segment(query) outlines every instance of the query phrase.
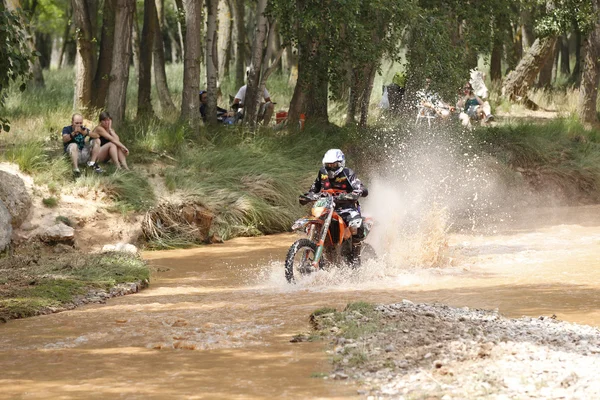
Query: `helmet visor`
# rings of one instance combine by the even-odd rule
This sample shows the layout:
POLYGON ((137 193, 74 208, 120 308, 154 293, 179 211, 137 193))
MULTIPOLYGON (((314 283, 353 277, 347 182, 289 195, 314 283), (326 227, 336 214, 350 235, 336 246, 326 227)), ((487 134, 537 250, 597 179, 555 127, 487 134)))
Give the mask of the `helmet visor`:
POLYGON ((325 163, 324 165, 326 170, 330 171, 334 171, 340 168, 341 164, 340 162, 335 162, 333 163, 325 163))

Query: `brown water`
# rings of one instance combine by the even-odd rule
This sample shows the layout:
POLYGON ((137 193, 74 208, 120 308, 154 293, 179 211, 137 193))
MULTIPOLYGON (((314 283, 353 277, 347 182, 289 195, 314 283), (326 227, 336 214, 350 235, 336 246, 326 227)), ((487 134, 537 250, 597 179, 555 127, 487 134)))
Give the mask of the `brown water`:
POLYGON ((150 288, 138 294, 110 300, 105 305, 95 305, 57 314, 10 322, 0 327, 0 398, 47 399, 115 398, 146 399, 174 399, 351 398, 356 396, 356 388, 344 382, 324 380, 314 376, 330 371, 322 343, 289 343, 291 336, 308 329, 307 316, 316 309, 325 306, 342 307, 349 302, 359 300, 389 303, 407 299, 417 302, 439 302, 457 306, 497 309, 505 315, 518 317, 556 314, 559 319, 600 326, 600 207, 580 207, 560 210, 538 210, 498 225, 482 235, 451 235, 445 255, 450 261, 446 268, 421 268, 392 246, 384 260, 366 262, 360 272, 352 274, 336 270, 310 277, 290 287, 284 280, 282 258, 296 236, 289 234, 258 238, 244 238, 196 249, 148 253, 144 255, 156 269, 150 288))

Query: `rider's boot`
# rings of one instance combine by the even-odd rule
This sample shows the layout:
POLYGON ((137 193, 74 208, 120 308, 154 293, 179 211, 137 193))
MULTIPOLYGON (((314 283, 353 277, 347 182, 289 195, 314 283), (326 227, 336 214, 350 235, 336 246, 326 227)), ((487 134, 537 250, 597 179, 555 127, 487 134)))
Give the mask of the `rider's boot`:
POLYGON ((353 238, 352 245, 352 264, 353 268, 357 268, 360 267, 361 261, 362 241, 358 241, 353 238))

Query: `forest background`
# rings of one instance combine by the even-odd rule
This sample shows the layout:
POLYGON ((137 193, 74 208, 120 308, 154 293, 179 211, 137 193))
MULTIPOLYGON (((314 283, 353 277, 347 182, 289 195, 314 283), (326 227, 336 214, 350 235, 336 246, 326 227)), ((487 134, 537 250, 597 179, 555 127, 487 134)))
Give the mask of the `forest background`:
MULTIPOLYGON (((398 70, 406 76, 407 101, 431 77, 431 88, 452 103, 472 68, 485 69, 495 109, 554 107, 564 119, 536 129, 508 125, 480 135, 481 139, 497 143, 508 155, 495 154, 511 168, 532 171, 529 178, 539 180, 538 165, 553 165, 548 172, 596 194, 599 174, 595 159, 597 131, 585 129, 598 123, 598 88, 600 76, 600 0, 524 1, 374 0, 317 1, 307 0, 186 0, 71 0, 4 0, 0 5, 0 110, 3 156, 49 187, 48 204, 55 204, 64 192, 81 185, 107 192, 121 211, 148 211, 157 205, 156 186, 147 177, 156 174, 163 178, 168 191, 182 191, 216 214, 215 229, 221 237, 285 231, 299 211, 295 196, 309 183, 323 151, 330 147, 342 147, 352 155, 386 121, 401 131, 403 115, 382 115, 375 105, 382 94, 378 83, 387 84, 398 70), (108 110, 125 142, 131 145, 133 162, 148 167, 133 173, 84 178, 71 183, 66 161, 58 156, 61 151, 59 133, 72 112, 80 112, 93 122, 102 108, 108 110), (288 111, 288 128, 280 132, 256 127, 260 88, 267 85, 280 110, 288 111), (221 93, 221 106, 247 81, 245 126, 225 129, 216 122, 216 105, 221 93), (208 89, 208 121, 203 125, 199 112, 199 90, 208 89), (307 129, 300 134, 296 128, 304 113, 307 129), (556 172, 555 163, 570 169, 568 173, 556 172), (565 148, 578 147, 565 158, 565 148)), ((406 118, 413 121, 415 111, 407 106, 406 118)), ((179 236, 168 245, 188 243, 179 236)))

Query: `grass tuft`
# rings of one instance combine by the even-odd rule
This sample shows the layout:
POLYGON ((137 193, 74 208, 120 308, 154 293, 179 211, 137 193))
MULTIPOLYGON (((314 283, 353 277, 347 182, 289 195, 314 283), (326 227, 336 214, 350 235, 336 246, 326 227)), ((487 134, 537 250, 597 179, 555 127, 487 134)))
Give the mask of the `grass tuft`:
POLYGON ((42 202, 46 207, 50 208, 54 208, 57 207, 58 203, 58 199, 55 197, 47 197, 49 198, 44 198, 43 197, 42 202))
POLYGON ((69 254, 57 255, 41 255, 39 249, 19 248, 13 256, 0 259, 0 268, 3 272, 4 285, 0 287, 0 319, 6 319, 26 317, 36 315, 49 307, 60 307, 73 302, 76 297, 84 295, 92 289, 108 289, 120 283, 136 282, 149 279, 149 270, 144 261, 135 256, 123 253, 93 254, 78 254, 76 258, 69 254), (24 270, 23 265, 29 266, 24 270))

